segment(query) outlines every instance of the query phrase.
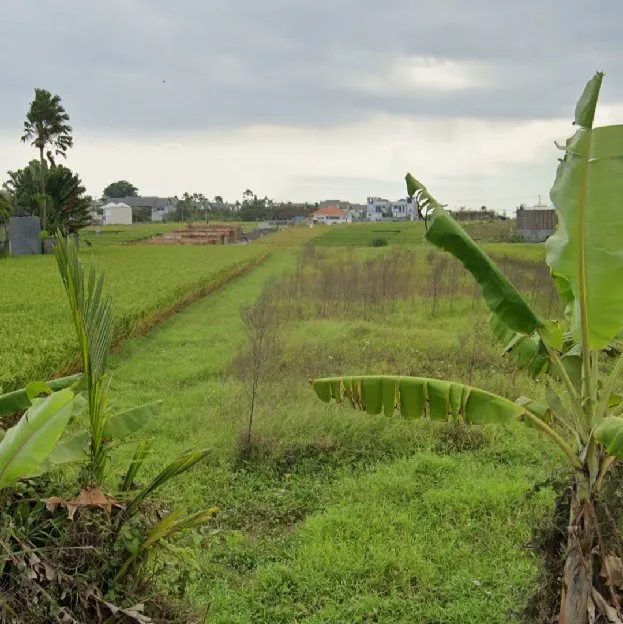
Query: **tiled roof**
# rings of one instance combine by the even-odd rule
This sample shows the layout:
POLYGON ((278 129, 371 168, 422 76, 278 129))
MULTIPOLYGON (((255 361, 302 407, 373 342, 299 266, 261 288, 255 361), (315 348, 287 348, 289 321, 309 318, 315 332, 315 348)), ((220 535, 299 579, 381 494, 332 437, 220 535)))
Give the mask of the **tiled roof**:
POLYGON ((348 213, 336 207, 329 207, 322 209, 318 210, 313 213, 313 216, 327 216, 342 217, 346 218, 348 213))

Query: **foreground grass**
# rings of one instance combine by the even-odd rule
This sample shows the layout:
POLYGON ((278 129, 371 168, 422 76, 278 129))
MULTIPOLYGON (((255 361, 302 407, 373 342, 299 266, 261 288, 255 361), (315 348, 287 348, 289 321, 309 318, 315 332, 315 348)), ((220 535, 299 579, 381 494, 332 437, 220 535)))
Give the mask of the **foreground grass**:
MULTIPOLYGON (((239 438, 245 424, 246 400, 230 364, 241 341, 239 307, 256 299, 266 280, 294 267, 296 255, 283 250, 250 273, 183 311, 149 334, 129 341, 113 359, 113 397, 119 408, 162 397, 163 413, 147 429, 156 439, 148 473, 189 446, 213 448, 212 461, 162 491, 164 504, 199 509, 216 504, 222 511, 216 523, 175 543, 186 570, 184 582, 196 604, 210 605, 209 621, 224 623, 293 623, 391 622, 462 623, 517 621, 537 581, 539 561, 526 546, 533 526, 552 511, 553 492, 537 486, 562 464, 558 452, 534 432, 521 426, 469 430, 458 426, 371 417, 334 405, 324 405, 313 397, 306 380, 310 375, 356 372, 414 372, 465 380, 508 394, 529 393, 538 397, 543 388, 521 375, 507 376, 497 357, 498 347, 483 339, 474 358, 465 347, 465 332, 485 311, 457 302, 431 319, 428 304, 383 314, 382 322, 374 318, 304 318, 284 324, 285 356, 278 381, 264 390, 255 428, 255 443, 251 460, 240 461, 239 438)), ((161 581, 179 589, 175 575, 161 581)))
MULTIPOLYGON (((251 261, 259 259, 267 251, 257 246, 181 247, 132 246, 128 247, 104 247, 95 251, 83 251, 85 261, 92 260, 105 269, 115 304, 115 335, 117 339, 127 336, 151 323, 186 300, 207 291, 251 261)), ((75 338, 54 256, 31 256, 20 258, 3 259, 0 268, 0 344, 0 388, 6 391, 36 378, 45 378, 72 362, 75 356, 75 338)))

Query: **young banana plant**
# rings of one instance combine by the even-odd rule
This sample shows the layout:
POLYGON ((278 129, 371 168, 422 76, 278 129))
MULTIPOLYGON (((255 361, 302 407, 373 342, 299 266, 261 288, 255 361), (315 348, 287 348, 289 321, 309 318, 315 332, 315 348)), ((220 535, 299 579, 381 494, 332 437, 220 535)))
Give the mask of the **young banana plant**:
POLYGON ((598 72, 587 84, 575 110, 576 133, 567 140, 550 196, 558 216, 557 232, 546 242, 547 260, 559 294, 566 307, 564 319, 559 324, 540 318, 496 265, 458 225, 420 182, 407 173, 408 196, 416 198, 429 223, 425 239, 459 259, 480 285, 484 300, 493 314, 496 333, 507 341, 507 350, 513 352, 538 374, 549 374, 553 379, 546 392, 547 405, 522 397, 516 402, 458 383, 422 378, 376 376, 317 379, 311 383, 317 394, 324 401, 348 399, 354 407, 375 415, 383 411, 388 417, 397 409, 408 419, 426 415, 433 420, 455 420, 471 424, 502 423, 517 419, 532 423, 564 451, 574 472, 574 481, 560 613, 560 624, 586 624, 594 621, 599 611, 611 622, 622 622, 620 600, 606 561, 596 512, 612 464, 623 456, 623 400, 618 392, 623 365, 621 354, 610 373, 602 373, 604 352, 610 353, 623 327, 623 126, 592 127, 603 74, 598 72))

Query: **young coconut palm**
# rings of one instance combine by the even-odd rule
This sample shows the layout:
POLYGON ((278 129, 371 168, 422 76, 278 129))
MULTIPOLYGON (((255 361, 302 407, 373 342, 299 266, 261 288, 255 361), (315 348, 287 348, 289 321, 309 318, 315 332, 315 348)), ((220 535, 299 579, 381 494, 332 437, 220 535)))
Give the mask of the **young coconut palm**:
POLYGON ((616 392, 623 367, 621 354, 610 374, 601 373, 600 360, 616 341, 623 327, 623 125, 592 128, 603 73, 597 73, 587 84, 575 110, 576 133, 567 141, 551 194, 558 218, 557 232, 547 241, 547 261, 558 291, 566 307, 564 319, 557 323, 541 319, 493 262, 416 179, 407 174, 408 196, 416 198, 429 223, 425 239, 458 258, 481 286, 484 299, 494 316, 497 334, 510 340, 507 350, 531 362, 534 372, 549 375, 546 406, 523 396, 514 403, 502 397, 458 383, 423 378, 376 376, 319 379, 312 382, 317 395, 324 401, 349 399, 353 406, 374 415, 383 411, 388 417, 398 408, 405 418, 417 418, 425 414, 433 420, 458 420, 469 424, 504 423, 516 419, 532 423, 562 449, 575 471, 560 612, 560 624, 585 624, 596 621, 623 622, 619 590, 611 574, 622 561, 604 549, 596 510, 605 502, 599 499, 614 461, 623 458, 623 398, 616 392))

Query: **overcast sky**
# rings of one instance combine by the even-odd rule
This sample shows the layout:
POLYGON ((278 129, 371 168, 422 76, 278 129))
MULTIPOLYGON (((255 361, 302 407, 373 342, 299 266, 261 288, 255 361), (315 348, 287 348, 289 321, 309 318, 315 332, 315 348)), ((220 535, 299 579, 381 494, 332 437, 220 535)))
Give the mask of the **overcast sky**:
POLYGON ((238 200, 246 189, 281 200, 318 200, 335 198, 364 202, 367 195, 404 196, 404 173, 411 170, 443 203, 511 210, 521 202, 535 203, 540 193, 546 201, 559 156, 552 142, 570 136, 574 105, 584 85, 597 68, 606 71, 600 115, 601 122, 623 122, 623 48, 620 43, 623 5, 619 0, 428 0, 2 0, 0 27, 0 173, 23 166, 36 153, 19 142, 25 112, 36 86, 60 94, 73 124, 75 145, 66 163, 80 173, 90 193, 98 195, 109 182, 123 178, 132 181, 143 194, 180 195, 186 191, 238 200))

